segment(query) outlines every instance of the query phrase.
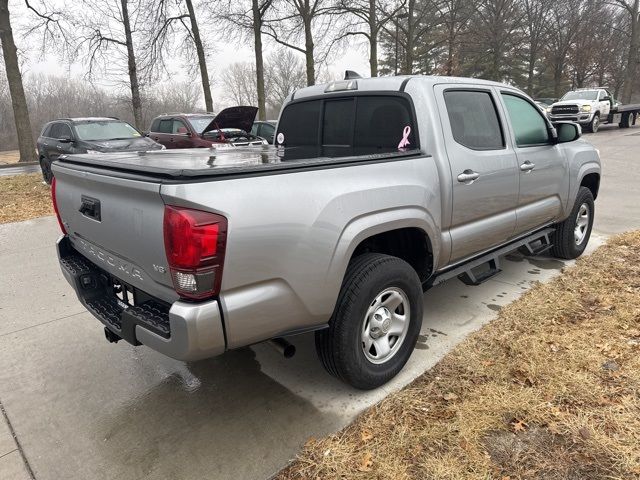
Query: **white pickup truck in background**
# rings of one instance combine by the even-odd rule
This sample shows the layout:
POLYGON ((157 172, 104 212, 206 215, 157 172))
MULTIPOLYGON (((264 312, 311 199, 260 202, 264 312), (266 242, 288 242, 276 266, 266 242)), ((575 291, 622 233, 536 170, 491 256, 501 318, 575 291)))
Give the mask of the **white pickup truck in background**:
POLYGON ((562 121, 570 121, 579 123, 589 132, 597 132, 601 124, 617 124, 622 128, 628 128, 634 125, 640 113, 640 104, 623 105, 614 98, 610 91, 605 88, 591 88, 587 89, 580 89, 567 92, 559 101, 552 104, 548 113, 551 122, 562 121))

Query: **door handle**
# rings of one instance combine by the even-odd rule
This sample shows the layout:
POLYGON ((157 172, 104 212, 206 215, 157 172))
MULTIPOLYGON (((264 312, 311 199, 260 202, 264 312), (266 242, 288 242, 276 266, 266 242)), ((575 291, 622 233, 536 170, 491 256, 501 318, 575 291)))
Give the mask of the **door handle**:
POLYGON ((527 160, 524 163, 520 165, 520 170, 524 172, 529 172, 535 168, 535 164, 527 160))
POLYGON ((480 177, 480 174, 472 170, 468 169, 467 169, 460 173, 457 177, 458 182, 463 183, 469 184, 471 183, 480 177))

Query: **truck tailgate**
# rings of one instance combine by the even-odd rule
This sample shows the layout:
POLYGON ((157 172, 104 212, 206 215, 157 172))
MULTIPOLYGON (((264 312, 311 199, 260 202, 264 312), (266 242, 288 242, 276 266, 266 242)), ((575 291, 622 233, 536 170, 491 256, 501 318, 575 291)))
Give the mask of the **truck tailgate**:
POLYGON ((56 197, 60 216, 74 248, 85 257, 121 281, 168 302, 175 301, 178 297, 173 288, 167 265, 163 234, 164 203, 159 193, 160 183, 119 178, 99 173, 92 173, 56 164, 54 170, 56 181, 56 197))

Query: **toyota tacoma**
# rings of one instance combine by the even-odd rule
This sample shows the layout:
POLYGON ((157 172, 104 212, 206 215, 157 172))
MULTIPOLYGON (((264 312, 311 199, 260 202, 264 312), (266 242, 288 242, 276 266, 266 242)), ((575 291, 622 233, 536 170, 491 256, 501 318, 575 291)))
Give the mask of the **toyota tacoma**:
POLYGON ((319 358, 328 372, 358 389, 382 386, 402 369, 414 349, 423 320, 423 291, 454 276, 469 284, 478 284, 500 272, 500 257, 517 248, 532 256, 544 252, 566 260, 580 256, 589 242, 600 181, 600 160, 597 150, 582 139, 579 125, 569 122, 551 123, 529 97, 513 87, 488 81, 444 77, 406 76, 368 79, 352 78, 298 90, 289 96, 279 117, 274 145, 254 148, 172 150, 108 155, 69 155, 54 162, 53 202, 63 234, 56 245, 63 274, 75 290, 81 303, 104 325, 107 339, 144 345, 176 359, 194 361, 267 340, 286 347, 285 337, 314 330, 319 358))

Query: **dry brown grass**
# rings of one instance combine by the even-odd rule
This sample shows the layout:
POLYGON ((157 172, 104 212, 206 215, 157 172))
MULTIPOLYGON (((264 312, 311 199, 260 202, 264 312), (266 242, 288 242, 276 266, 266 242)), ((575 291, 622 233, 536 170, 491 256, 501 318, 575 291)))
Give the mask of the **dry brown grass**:
POLYGON ((25 220, 53 214, 50 192, 50 187, 42 182, 42 174, 30 174, 28 175, 20 175, 0 177, 0 224, 25 220))
POLYGON ((3 164, 14 164, 19 162, 19 151, 15 150, 12 150, 8 151, 0 151, 0 165, 3 164))
POLYGON ((547 284, 540 284, 500 312, 499 318, 467 339, 437 365, 401 391, 386 398, 340 432, 320 440, 310 439, 292 465, 277 475, 278 480, 303 479, 520 479, 640 479, 640 231, 619 236, 547 284))

